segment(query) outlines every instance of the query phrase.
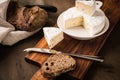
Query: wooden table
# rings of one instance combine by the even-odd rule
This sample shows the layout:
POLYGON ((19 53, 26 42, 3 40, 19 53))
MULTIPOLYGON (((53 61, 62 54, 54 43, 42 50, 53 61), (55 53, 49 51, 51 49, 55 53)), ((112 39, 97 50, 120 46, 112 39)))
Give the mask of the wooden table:
MULTIPOLYGON (((13 46, 12 47, 0 46, 1 59, 0 64, 0 80, 29 80, 38 69, 34 66, 25 62, 24 59, 24 57, 26 54, 22 52, 22 50, 28 47, 32 47, 40 40, 41 36, 41 32, 40 32, 35 35, 25 40, 24 40, 13 46)), ((120 79, 119 77, 120 71, 119 66, 120 58, 119 60, 120 54, 119 56, 120 48, 119 43, 120 39, 117 34, 119 34, 120 29, 118 23, 118 28, 116 28, 113 34, 107 39, 107 43, 105 45, 102 49, 100 53, 101 56, 104 56, 105 60, 105 62, 100 64, 96 63, 93 63, 93 65, 85 78, 85 80, 104 80, 108 79, 109 80, 118 80, 120 79)), ((106 0, 108 1, 102 0, 104 2, 104 6, 102 8, 105 12, 109 18, 110 20, 111 26, 116 26, 120 18, 120 15, 117 13, 120 13, 120 11, 119 7, 120 3, 119 0, 106 0)), ((52 3, 58 7, 58 9, 62 9, 55 14, 54 14, 56 19, 58 14, 62 12, 64 10, 71 6, 73 6, 73 0, 68 6, 68 4, 63 2, 64 4, 62 5, 66 5, 65 9, 57 5, 61 3, 57 3, 50 1, 52 2, 47 2, 50 4, 52 3)), ((68 77, 64 75, 61 75, 63 76, 56 78, 59 80, 64 80, 62 77, 65 77, 65 80, 68 80, 73 79, 73 78, 68 77)), ((50 13, 52 19, 54 17, 53 14, 50 13)), ((70 0, 66 0, 66 2, 69 1, 70 3, 70 0)), ((60 1, 55 1, 58 2, 60 1)), ((54 21, 49 21, 52 22, 54 21)))

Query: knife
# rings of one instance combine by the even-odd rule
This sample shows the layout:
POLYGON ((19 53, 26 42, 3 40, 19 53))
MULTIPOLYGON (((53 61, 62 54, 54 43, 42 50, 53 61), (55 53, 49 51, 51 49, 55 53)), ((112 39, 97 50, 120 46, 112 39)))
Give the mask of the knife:
POLYGON ((25 51, 23 52, 37 52, 41 53, 54 54, 64 54, 69 55, 73 57, 81 58, 95 61, 101 62, 105 61, 103 59, 98 56, 94 56, 90 55, 80 54, 70 53, 66 53, 59 51, 51 49, 39 48, 28 48, 23 50, 25 51))

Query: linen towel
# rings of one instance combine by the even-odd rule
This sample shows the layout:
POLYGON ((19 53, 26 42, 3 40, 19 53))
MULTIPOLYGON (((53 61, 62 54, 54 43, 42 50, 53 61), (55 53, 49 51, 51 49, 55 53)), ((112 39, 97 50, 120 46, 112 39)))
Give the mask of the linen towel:
POLYGON ((11 46, 12 45, 20 41, 21 40, 26 38, 32 35, 40 30, 40 29, 37 30, 32 32, 22 31, 15 31, 15 27, 6 21, 6 14, 7 10, 10 0, 0 0, 0 44, 7 45, 11 46))

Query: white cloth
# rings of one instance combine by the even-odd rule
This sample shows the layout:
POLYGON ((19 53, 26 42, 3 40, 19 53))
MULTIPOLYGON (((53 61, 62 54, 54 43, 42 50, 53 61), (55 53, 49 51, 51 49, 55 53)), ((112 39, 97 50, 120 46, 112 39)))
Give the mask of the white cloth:
POLYGON ((12 45, 23 39, 24 39, 30 36, 38 31, 39 31, 39 29, 33 32, 21 31, 15 31, 15 30, 14 26, 7 22, 6 19, 6 14, 8 5, 10 1, 11 0, 0 0, 0 44, 7 45, 12 45))

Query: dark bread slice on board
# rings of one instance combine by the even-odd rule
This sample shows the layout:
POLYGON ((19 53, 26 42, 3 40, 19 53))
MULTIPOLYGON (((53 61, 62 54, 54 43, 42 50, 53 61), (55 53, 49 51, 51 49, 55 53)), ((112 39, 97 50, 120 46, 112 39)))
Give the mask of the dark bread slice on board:
POLYGON ((42 71, 42 75, 45 77, 52 78, 57 76, 61 74, 75 69, 76 63, 76 62, 71 56, 63 54, 54 54, 56 55, 52 55, 47 59, 48 60, 44 62, 41 69, 42 71))

